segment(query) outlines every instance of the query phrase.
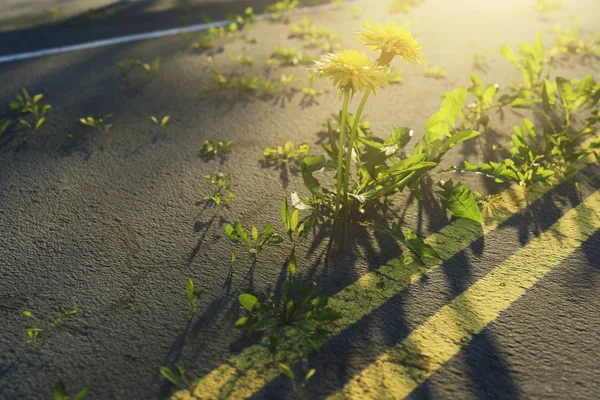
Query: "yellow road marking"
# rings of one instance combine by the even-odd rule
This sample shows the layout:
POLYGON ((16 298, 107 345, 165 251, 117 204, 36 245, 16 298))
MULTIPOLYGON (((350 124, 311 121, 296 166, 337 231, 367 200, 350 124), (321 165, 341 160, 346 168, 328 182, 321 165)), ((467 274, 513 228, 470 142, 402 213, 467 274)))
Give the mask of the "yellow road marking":
MULTIPOLYGON (((292 365, 302 359, 296 348, 294 337, 290 334, 289 339, 280 344, 276 360, 264 345, 253 345, 245 349, 206 375, 199 381, 193 396, 186 390, 181 390, 172 396, 172 400, 195 399, 245 399, 257 392, 270 381, 280 375, 279 361, 292 365)), ((431 271, 442 265, 425 266, 415 263, 402 266, 400 259, 395 259, 365 275, 330 298, 330 305, 342 313, 343 318, 335 322, 331 328, 332 336, 339 333, 376 309, 431 271)), ((500 194, 502 209, 492 217, 485 217, 483 226, 469 220, 460 218, 424 240, 436 249, 443 260, 450 258, 527 206, 527 202, 534 202, 551 188, 542 187, 529 193, 526 201, 522 188, 516 185, 500 194)))
POLYGON ((407 396, 461 350, 463 346, 521 297, 535 284, 582 244, 600 228, 600 210, 600 194, 597 190, 581 204, 569 211, 545 232, 512 255, 501 264, 458 296, 429 319, 412 331, 404 341, 381 356, 372 364, 358 374, 340 391, 329 397, 330 400, 345 399, 401 399, 407 396))

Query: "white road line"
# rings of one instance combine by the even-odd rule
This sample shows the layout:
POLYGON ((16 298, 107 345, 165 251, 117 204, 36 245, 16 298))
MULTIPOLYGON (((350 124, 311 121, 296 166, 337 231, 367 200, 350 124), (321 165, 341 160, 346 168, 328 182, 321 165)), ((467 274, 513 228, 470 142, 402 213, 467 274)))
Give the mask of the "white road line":
MULTIPOLYGON (((151 32, 129 35, 106 39, 99 40, 78 44, 26 52, 3 56, 0 56, 0 64, 52 55, 81 50, 90 49, 114 45, 169 36, 176 35, 182 32, 194 32, 208 29, 212 27, 224 26, 230 24, 232 20, 223 20, 206 23, 151 32)), ((293 11, 300 14, 336 8, 341 8, 369 1, 370 0, 354 0, 346 2, 334 4, 332 3, 310 7, 301 8, 293 11)), ((267 13, 258 15, 254 18, 260 20, 269 18, 272 15, 267 13)))

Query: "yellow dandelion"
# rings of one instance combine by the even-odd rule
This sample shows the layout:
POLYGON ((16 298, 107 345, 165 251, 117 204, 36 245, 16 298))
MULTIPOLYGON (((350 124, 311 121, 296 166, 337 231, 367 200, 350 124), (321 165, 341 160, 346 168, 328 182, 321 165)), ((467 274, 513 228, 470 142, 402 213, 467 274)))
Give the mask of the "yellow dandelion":
POLYGON ((380 49, 381 53, 378 63, 382 65, 388 65, 392 61, 393 57, 397 55, 404 59, 405 61, 414 65, 419 64, 426 65, 426 61, 422 58, 423 50, 416 40, 412 38, 411 32, 403 28, 397 23, 389 23, 384 26, 376 24, 372 25, 368 22, 365 22, 365 28, 356 34, 356 39, 363 44, 370 46, 373 50, 380 49))
POLYGON ((333 79, 335 85, 343 92, 348 91, 352 93, 369 88, 375 92, 378 86, 387 86, 389 82, 387 67, 373 63, 366 54, 353 50, 344 50, 335 54, 329 54, 322 56, 321 60, 315 62, 311 70, 319 76, 333 79))

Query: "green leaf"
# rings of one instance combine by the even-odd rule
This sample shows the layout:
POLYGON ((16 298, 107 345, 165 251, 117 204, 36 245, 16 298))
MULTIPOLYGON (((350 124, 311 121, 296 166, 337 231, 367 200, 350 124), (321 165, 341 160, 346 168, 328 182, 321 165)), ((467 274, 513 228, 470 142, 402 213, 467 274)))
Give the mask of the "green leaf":
POLYGON ((253 311, 254 307, 258 304, 258 300, 255 296, 251 294, 245 293, 246 294, 241 294, 239 297, 239 301, 242 306, 247 310, 249 311, 253 311))
POLYGON ((455 127, 456 118, 460 115, 466 99, 466 89, 463 87, 446 94, 442 103, 440 110, 429 119, 425 126, 426 131, 430 134, 430 139, 425 141, 430 142, 431 140, 440 139, 444 136, 450 136, 449 126, 455 127))
POLYGON ((27 317, 34 318, 35 318, 33 314, 28 310, 24 310, 26 311, 23 311, 23 315, 27 317))
POLYGON ((464 141, 471 139, 480 135, 480 131, 471 130, 467 130, 469 131, 461 131, 454 134, 449 138, 446 140, 445 144, 448 149, 452 148, 457 144, 464 141))
POLYGON ((296 324, 299 328, 307 332, 315 332, 316 328, 316 326, 312 323, 306 320, 302 320, 296 324))
POLYGON ((161 367, 160 369, 160 373, 168 380, 172 383, 178 386, 182 384, 181 376, 167 367, 161 367))
POLYGON ((259 235, 258 230, 256 226, 252 226, 252 239, 256 242, 258 239, 259 235))
POLYGON ((299 217, 299 212, 296 208, 292 214, 290 222, 290 227, 292 231, 296 231, 297 227, 298 227, 299 217))
POLYGON ((481 224, 481 213, 476 200, 473 194, 466 186, 461 183, 454 185, 453 181, 451 180, 439 185, 443 190, 441 193, 443 206, 448 209, 448 210, 452 216, 470 219, 481 224))
POLYGON ((294 374, 292 370, 285 364, 281 363, 279 363, 279 367, 285 375, 289 377, 293 382, 294 380, 294 374))
POLYGON ((432 246, 429 245, 419 238, 407 227, 406 239, 407 238, 406 242, 404 243, 409 249, 424 265, 428 265, 439 262, 441 259, 439 255, 432 246))
POLYGON ((54 400, 63 400, 67 398, 67 395, 64 383, 61 381, 57 381, 53 388, 53 392, 54 400))
POLYGON ((326 165, 326 160, 324 156, 320 155, 317 156, 311 155, 304 157, 300 163, 300 167, 305 185, 314 195, 319 193, 318 189, 320 185, 317 179, 313 175, 314 172, 324 169, 326 165))
POLYGON ((293 277, 296 275, 297 265, 295 250, 293 249, 288 258, 288 269, 290 273, 291 277, 293 277))
POLYGON ((314 368, 313 368, 309 370, 304 379, 305 383, 307 381, 316 373, 316 369, 314 368))
POLYGON ((499 53, 500 55, 512 63, 515 67, 519 68, 522 66, 521 65, 518 59, 514 53, 511 47, 507 45, 502 45, 500 48, 499 53))
POLYGON ((289 208, 287 200, 287 197, 285 197, 281 207, 281 214, 282 222, 287 233, 290 231, 290 217, 289 208))
POLYGON ((85 388, 83 389, 73 396, 72 396, 70 400, 86 400, 88 396, 89 392, 89 388, 85 388))

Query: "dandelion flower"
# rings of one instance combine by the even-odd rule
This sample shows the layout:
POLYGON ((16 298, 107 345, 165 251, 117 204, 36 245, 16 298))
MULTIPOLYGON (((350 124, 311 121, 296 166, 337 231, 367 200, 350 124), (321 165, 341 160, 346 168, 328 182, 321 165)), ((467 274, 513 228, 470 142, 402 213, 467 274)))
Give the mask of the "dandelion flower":
POLYGON ((311 70, 319 76, 333 79, 335 85, 343 92, 348 91, 352 93, 369 88, 375 92, 378 86, 382 87, 389 84, 387 68, 373 63, 366 54, 353 50, 344 50, 335 54, 329 54, 322 56, 321 60, 315 62, 311 70))
POLYGON ((411 32, 403 28, 397 23, 389 23, 384 26, 378 25, 372 25, 368 22, 365 22, 365 28, 356 34, 355 38, 363 44, 370 46, 373 50, 380 49, 381 53, 378 63, 382 65, 388 65, 396 54, 412 65, 420 64, 426 65, 426 61, 422 57, 423 53, 422 48, 412 36, 411 32))

